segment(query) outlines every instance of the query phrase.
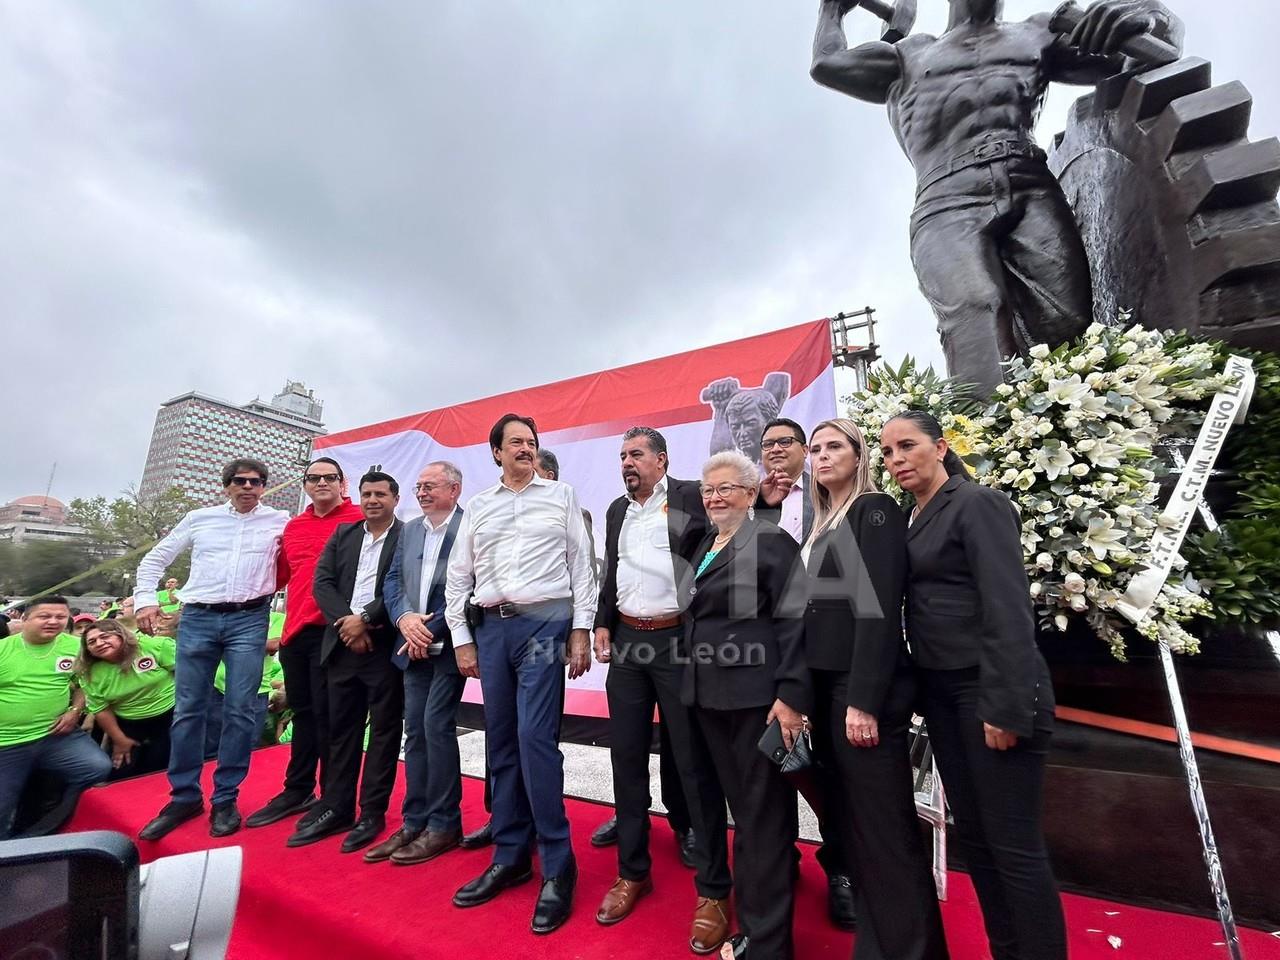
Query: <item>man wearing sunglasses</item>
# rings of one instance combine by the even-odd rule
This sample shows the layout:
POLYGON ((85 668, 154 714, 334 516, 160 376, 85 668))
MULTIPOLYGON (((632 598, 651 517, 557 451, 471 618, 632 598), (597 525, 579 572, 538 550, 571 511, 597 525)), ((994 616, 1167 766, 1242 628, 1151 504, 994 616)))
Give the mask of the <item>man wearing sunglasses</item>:
POLYGON ((309 809, 316 811, 314 789, 323 782, 323 769, 329 746, 327 684, 321 665, 321 650, 328 621, 313 596, 313 580, 317 562, 329 538, 340 525, 362 522, 362 510, 347 497, 347 482, 339 462, 326 456, 310 461, 303 476, 303 489, 311 504, 284 526, 281 550, 283 580, 287 580, 286 615, 278 659, 284 673, 286 699, 293 714, 289 764, 286 769, 282 791, 245 820, 248 827, 264 826, 309 809))
POLYGON ((184 607, 177 638, 176 697, 168 772, 172 800, 139 834, 142 839, 157 840, 204 811, 200 774, 203 764, 206 714, 218 666, 225 663, 224 720, 212 797, 210 836, 226 836, 238 831, 241 822, 236 803, 239 785, 246 775, 255 735, 255 711, 267 638, 271 600, 276 590, 281 537, 289 515, 260 503, 269 474, 265 463, 245 457, 226 464, 220 477, 229 502, 189 512, 141 561, 136 574, 135 615, 141 632, 154 635, 161 612, 155 594, 166 569, 186 550, 191 549, 191 570, 183 592, 184 607))

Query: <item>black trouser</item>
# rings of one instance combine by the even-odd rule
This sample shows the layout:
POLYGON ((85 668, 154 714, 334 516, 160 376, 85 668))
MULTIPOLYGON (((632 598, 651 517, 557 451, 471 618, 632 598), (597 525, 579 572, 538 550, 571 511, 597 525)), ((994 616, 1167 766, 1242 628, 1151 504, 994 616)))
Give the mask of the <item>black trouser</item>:
POLYGON ((753 960, 791 960, 793 953, 792 931, 795 878, 794 846, 798 836, 797 791, 756 745, 766 729, 767 706, 727 711, 696 708, 696 714, 735 823, 734 844, 734 887, 740 931, 750 938, 747 956, 753 960))
POLYGON ((676 776, 682 785, 681 796, 689 799, 687 815, 692 815, 695 834, 696 887, 700 896, 727 899, 732 885, 727 856, 727 821, 725 803, 707 747, 690 709, 679 701, 683 666, 676 657, 681 630, 641 632, 621 623, 615 635, 612 658, 606 680, 613 780, 617 821, 619 874, 623 879, 638 881, 648 876, 651 868, 649 845, 650 820, 649 761, 654 705, 658 705, 670 745, 676 776))
POLYGON ((1034 736, 1003 752, 986 747, 983 723, 976 713, 980 684, 977 667, 958 670, 919 670, 924 714, 955 827, 955 838, 966 862, 981 905, 994 960, 1065 960, 1067 954, 1065 929, 1060 899, 1045 845, 1042 827, 1042 800, 1045 763, 1052 732, 1052 715, 1048 710, 1037 713, 1034 736))
POLYGON ((850 876, 856 896, 857 888, 853 860, 855 852, 853 848, 846 791, 835 759, 838 743, 832 736, 838 722, 840 740, 844 739, 845 703, 833 701, 836 685, 845 683, 847 675, 843 672, 812 670, 811 674, 814 682, 814 714, 811 720, 814 764, 794 777, 793 781, 816 815, 822 843, 815 856, 827 875, 850 876))
POLYGON ((679 770, 676 763, 667 726, 660 716, 659 729, 659 771, 661 800, 667 811, 667 818, 672 830, 681 835, 692 829, 692 817, 679 770))
POLYGON ((327 807, 343 815, 354 814, 358 780, 361 815, 384 815, 394 786, 402 738, 404 710, 403 675, 390 659, 390 643, 378 640, 370 653, 358 654, 339 644, 325 663, 328 688, 330 747, 323 788, 323 801, 327 807), (370 725, 369 744, 363 755, 363 775, 360 766, 367 717, 370 725))
POLYGON ((932 873, 915 807, 913 777, 909 753, 909 729, 916 688, 910 673, 899 674, 892 681, 877 719, 879 742, 877 746, 853 747, 846 738, 847 674, 830 673, 818 679, 819 707, 825 726, 822 739, 828 744, 841 797, 840 818, 849 839, 858 893, 858 933, 855 939, 854 960, 945 960, 948 955, 932 873))
POLYGON ((329 714, 325 674, 320 661, 325 625, 305 626, 279 649, 278 658, 283 671, 286 697, 293 713, 289 763, 285 771, 284 790, 305 795, 312 793, 318 783, 323 783, 329 747, 329 714))
POLYGON ((174 712, 172 708, 166 712, 149 718, 133 719, 117 716, 117 722, 121 731, 126 737, 138 741, 138 746, 133 749, 131 760, 111 772, 110 781, 167 769, 170 751, 170 730, 174 712))

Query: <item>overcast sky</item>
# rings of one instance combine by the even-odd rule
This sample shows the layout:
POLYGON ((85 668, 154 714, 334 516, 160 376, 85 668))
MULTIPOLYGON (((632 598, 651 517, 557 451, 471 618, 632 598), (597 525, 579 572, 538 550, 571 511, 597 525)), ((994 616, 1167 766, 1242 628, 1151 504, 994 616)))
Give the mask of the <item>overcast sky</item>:
MULTIPOLYGON (((73 3, 50 0, 0 0, 0 308, 6 333, 6 459, 0 501, 42 491, 56 459, 55 497, 113 494, 139 480, 158 403, 191 388, 243 403, 298 377, 317 390, 331 431, 748 335, 871 304, 879 309, 881 349, 892 360, 910 352, 940 361, 931 313, 917 291, 906 244, 914 177, 891 135, 883 111, 816 86, 807 75, 816 3, 811 0, 667 0, 626 4, 597 0, 419 0, 73 3)), ((1214 60, 1217 80, 1241 79, 1256 96, 1253 137, 1280 133, 1276 56, 1280 5, 1259 0, 1182 0, 1189 52, 1214 60)), ((1045 109, 1041 140, 1060 128, 1075 90, 1057 89, 1045 109)), ((922 0, 919 29, 936 32, 946 20, 943 0, 922 0)), ((847 20, 853 40, 873 38, 873 18, 858 10, 847 20)), ((1010 1, 1010 19, 1054 4, 1010 1)))

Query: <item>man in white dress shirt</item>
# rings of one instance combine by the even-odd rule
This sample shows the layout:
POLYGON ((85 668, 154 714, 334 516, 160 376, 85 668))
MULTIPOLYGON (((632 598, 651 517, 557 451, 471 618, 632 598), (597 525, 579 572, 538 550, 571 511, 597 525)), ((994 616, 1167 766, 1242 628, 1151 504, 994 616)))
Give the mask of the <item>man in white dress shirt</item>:
POLYGON ((453 546, 446 579, 446 616, 460 673, 480 678, 485 706, 486 742, 492 780, 494 857, 492 865, 479 877, 457 890, 453 903, 461 908, 478 905, 531 878, 530 845, 536 839, 544 879, 530 926, 535 933, 550 933, 569 917, 577 873, 563 801, 563 757, 557 743, 566 650, 571 680, 590 668, 589 630, 594 622, 597 593, 592 568, 593 555, 577 499, 571 487, 536 475, 538 440, 533 420, 509 413, 495 424, 489 439, 493 458, 502 470, 500 482, 470 499, 453 546))
POLYGON ((805 470, 807 451, 805 431, 798 423, 787 418, 777 418, 767 423, 761 437, 761 450, 764 471, 755 509, 758 515, 775 523, 801 544, 805 542, 812 527, 813 515, 809 475, 805 470))
POLYGON ((210 834, 218 838, 238 831, 242 819, 236 805, 238 788, 247 773, 255 734, 257 692, 261 681, 272 597, 277 585, 279 544, 289 514, 260 504, 269 473, 265 463, 247 458, 232 461, 221 471, 228 503, 191 511, 140 562, 136 576, 135 610, 140 632, 155 634, 160 611, 155 591, 167 568, 187 549, 191 550, 190 576, 181 591, 184 608, 177 635, 176 697, 168 772, 172 801, 139 832, 142 839, 157 840, 204 810, 200 778, 204 757, 205 720, 218 664, 225 664, 224 720, 214 779, 210 834))

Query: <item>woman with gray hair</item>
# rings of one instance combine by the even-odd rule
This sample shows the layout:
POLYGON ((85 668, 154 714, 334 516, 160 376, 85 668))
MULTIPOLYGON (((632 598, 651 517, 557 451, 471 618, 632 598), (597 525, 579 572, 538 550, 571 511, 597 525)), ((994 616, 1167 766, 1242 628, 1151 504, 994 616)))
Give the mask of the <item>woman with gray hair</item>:
POLYGON ((703 467, 701 489, 704 506, 714 529, 693 554, 694 577, 687 583, 686 632, 690 662, 684 677, 683 701, 692 707, 707 741, 718 778, 734 818, 734 878, 740 934, 724 949, 738 956, 788 960, 793 956, 794 846, 798 831, 796 790, 757 745, 771 723, 777 720, 787 750, 805 733, 811 698, 808 673, 803 658, 803 577, 797 578, 799 546, 773 523, 752 516, 760 480, 755 465, 740 452, 726 451, 713 455, 703 467), (800 597, 788 592, 799 587, 800 597))

